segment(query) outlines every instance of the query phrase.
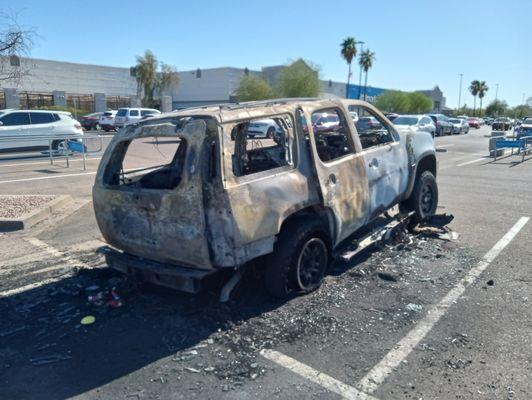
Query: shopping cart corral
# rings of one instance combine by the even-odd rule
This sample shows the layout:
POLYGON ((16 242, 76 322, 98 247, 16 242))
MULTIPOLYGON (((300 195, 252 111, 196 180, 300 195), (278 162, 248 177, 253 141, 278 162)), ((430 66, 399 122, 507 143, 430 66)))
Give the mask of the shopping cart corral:
POLYGON ((532 136, 524 136, 517 138, 507 138, 501 137, 492 139, 494 143, 490 144, 490 154, 496 162, 498 156, 502 156, 507 148, 512 150, 510 156, 516 155, 522 157, 521 162, 525 161, 525 155, 532 153, 532 136))
MULTIPOLYGON (((70 160, 77 154, 81 155, 83 162, 83 170, 86 171, 86 156, 93 154, 100 153, 103 148, 103 135, 83 135, 75 134, 61 135, 56 134, 52 135, 22 135, 4 136, 0 137, 0 148, 17 148, 21 147, 23 152, 26 149, 39 148, 39 153, 48 157, 52 166, 55 160, 60 159, 66 159, 67 167, 70 167, 70 160), (44 143, 48 143, 47 149, 44 143), (22 147, 21 144, 26 145, 22 147)), ((1 153, 5 155, 10 153, 1 153)), ((13 151, 19 152, 14 149, 13 151)))

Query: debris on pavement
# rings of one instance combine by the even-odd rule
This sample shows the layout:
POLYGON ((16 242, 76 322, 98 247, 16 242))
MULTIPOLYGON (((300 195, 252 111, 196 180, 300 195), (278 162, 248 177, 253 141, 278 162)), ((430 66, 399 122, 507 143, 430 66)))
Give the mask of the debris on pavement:
POLYGON ((421 305, 413 303, 410 303, 406 305, 406 309, 410 311, 417 312, 421 312, 423 308, 421 305))
POLYGON ((444 214, 440 214, 429 217, 423 221, 412 227, 411 230, 413 233, 427 237, 434 237, 442 240, 449 241, 457 241, 460 235, 446 226, 455 218, 452 214, 444 214))
POLYGON ((95 317, 91 315, 89 315, 84 317, 83 317, 80 322, 83 325, 89 325, 94 323, 95 321, 95 317))
POLYGON ((30 359, 30 363, 36 366, 49 364, 54 363, 61 361, 67 360, 72 358, 71 356, 62 354, 53 354, 45 356, 36 358, 34 358, 30 359))

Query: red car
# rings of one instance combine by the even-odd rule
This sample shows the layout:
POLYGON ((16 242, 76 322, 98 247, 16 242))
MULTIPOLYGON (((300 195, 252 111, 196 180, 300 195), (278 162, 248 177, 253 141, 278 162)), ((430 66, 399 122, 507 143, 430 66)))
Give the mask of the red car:
POLYGON ((476 118, 468 118, 468 122, 469 126, 474 128, 479 129, 481 124, 480 125, 480 121, 476 118))

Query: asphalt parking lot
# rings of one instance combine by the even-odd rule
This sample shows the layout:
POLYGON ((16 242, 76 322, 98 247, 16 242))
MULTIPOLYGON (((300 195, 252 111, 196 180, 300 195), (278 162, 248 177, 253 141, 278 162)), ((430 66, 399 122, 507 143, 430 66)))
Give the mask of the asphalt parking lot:
POLYGON ((67 167, 64 159, 51 163, 44 155, 26 158, 0 156, 0 194, 69 194, 74 200, 66 209, 23 233, 0 234, 0 312, 3 317, 0 332, 0 399, 150 399, 154 398, 243 399, 529 399, 532 392, 532 313, 529 308, 532 294, 531 248, 532 157, 520 164, 518 157, 503 157, 494 162, 487 155, 489 127, 483 127, 467 135, 436 137, 439 165, 440 212, 455 215, 450 227, 460 235, 458 241, 447 241, 430 236, 412 235, 410 244, 370 250, 350 260, 335 262, 323 286, 312 294, 282 302, 270 300, 260 285, 260 274, 247 275, 229 303, 219 304, 215 287, 196 298, 151 286, 131 287, 121 276, 107 269, 102 258, 93 251, 103 243, 92 211, 91 186, 102 151, 87 156, 87 171, 82 170, 79 155, 67 167), (100 288, 117 287, 122 305, 112 309, 87 300, 93 286, 100 288), (94 315, 97 321, 87 326, 78 323, 86 315, 94 315))

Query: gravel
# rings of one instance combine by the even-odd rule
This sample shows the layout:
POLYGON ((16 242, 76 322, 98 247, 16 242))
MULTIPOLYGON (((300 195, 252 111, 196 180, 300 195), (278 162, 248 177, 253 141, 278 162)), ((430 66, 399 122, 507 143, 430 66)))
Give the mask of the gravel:
POLYGON ((34 195, 0 195, 0 218, 19 218, 32 212, 41 207, 45 204, 56 198, 56 196, 34 195))

